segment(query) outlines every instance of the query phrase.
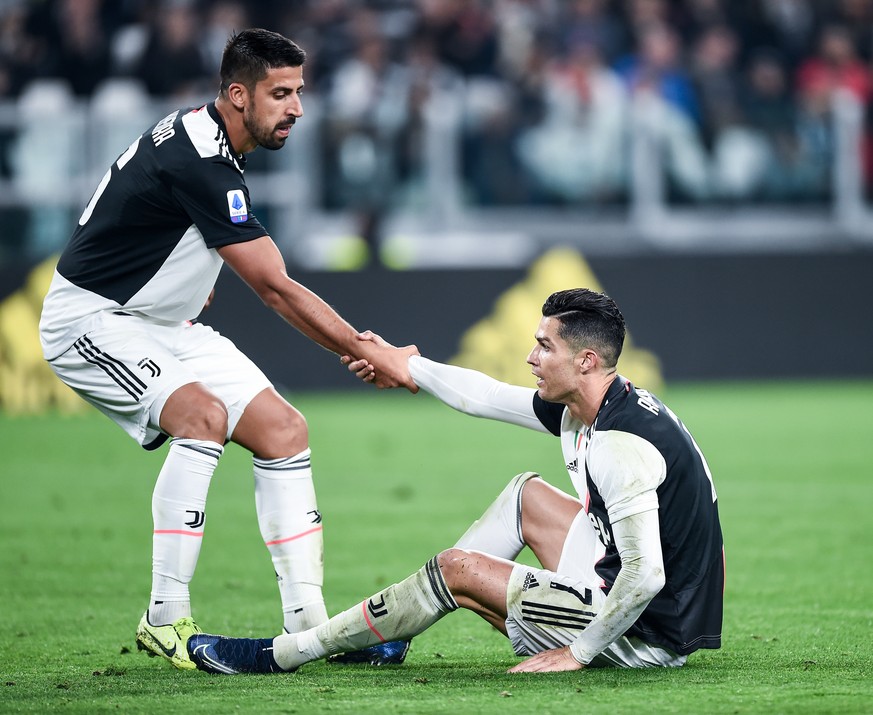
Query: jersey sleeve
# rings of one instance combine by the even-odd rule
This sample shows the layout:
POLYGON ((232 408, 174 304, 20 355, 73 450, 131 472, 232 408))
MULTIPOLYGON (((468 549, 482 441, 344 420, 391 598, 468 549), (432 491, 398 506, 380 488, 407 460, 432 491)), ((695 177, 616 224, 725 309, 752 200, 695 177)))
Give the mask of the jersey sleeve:
POLYGON ((588 665, 594 658, 630 628, 664 585, 664 566, 658 512, 649 510, 629 517, 613 525, 613 530, 622 564, 618 575, 601 609, 588 626, 569 647, 576 661, 588 665))
POLYGON ((172 186, 173 195, 187 213, 202 235, 207 247, 214 248, 256 239, 268 234, 253 214, 248 189, 241 173, 228 161, 221 157, 196 158, 189 164, 172 186))
POLYGON ((532 409, 532 396, 535 390, 498 381, 478 371, 440 363, 418 356, 412 356, 409 360, 410 373, 417 385, 449 406, 461 412, 474 416, 497 420, 543 432, 546 431, 532 409))
POLYGON ((636 435, 616 430, 596 432, 587 449, 586 462, 590 476, 601 496, 612 524, 629 516, 658 508, 657 489, 666 477, 666 463, 662 455, 652 443, 636 435))

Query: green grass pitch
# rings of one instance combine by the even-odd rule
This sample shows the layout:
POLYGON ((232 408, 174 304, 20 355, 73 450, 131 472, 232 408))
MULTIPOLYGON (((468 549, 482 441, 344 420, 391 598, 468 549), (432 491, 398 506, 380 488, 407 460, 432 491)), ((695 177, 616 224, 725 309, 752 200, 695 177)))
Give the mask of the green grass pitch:
MULTIPOLYGON (((259 713, 818 713, 873 713, 873 382, 673 385, 662 394, 692 431, 712 466, 720 499, 728 567, 723 649, 695 654, 683 670, 591 670, 565 674, 510 676, 504 671, 517 661, 504 638, 470 613, 454 613, 415 640, 405 666, 378 669, 311 664, 292 675, 222 677, 179 671, 135 651, 133 634, 150 589, 150 493, 164 453, 146 454, 101 415, 0 418, 0 669, 0 712, 259 713)), ((558 487, 569 488, 556 438, 456 414, 430 397, 376 392, 292 396, 309 421, 320 507, 325 517, 327 608, 333 613, 400 579, 456 540, 516 472, 537 470, 558 487)), ((254 514, 250 460, 244 450, 228 448, 211 486, 207 534, 192 592, 196 618, 206 630, 241 635, 270 635, 281 627, 278 593, 254 514)))

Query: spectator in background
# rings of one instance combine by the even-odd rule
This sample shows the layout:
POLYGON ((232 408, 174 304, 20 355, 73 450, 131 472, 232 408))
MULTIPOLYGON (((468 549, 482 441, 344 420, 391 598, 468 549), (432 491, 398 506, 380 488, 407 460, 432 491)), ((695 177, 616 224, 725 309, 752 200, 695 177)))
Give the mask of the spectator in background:
POLYGON ((829 2, 825 17, 825 25, 837 24, 843 26, 852 37, 852 42, 860 58, 868 64, 873 58, 873 0, 835 0, 829 2))
POLYGON ((371 258, 378 254, 382 221, 391 204, 396 189, 399 149, 402 140, 401 133, 407 127, 409 96, 409 72, 392 60, 376 14, 364 9, 358 10, 354 21, 357 43, 355 54, 337 68, 326 102, 325 148, 328 158, 327 170, 332 173, 325 182, 329 203, 353 209, 357 215, 359 235, 366 242, 371 258))
POLYGON ((748 142, 757 142, 761 158, 754 176, 750 176, 748 198, 783 201, 797 198, 810 189, 804 187, 802 163, 798 138, 798 118, 787 75, 780 56, 773 50, 758 50, 751 58, 745 73, 740 96, 743 129, 747 132, 748 142))
POLYGON ((870 70, 861 60, 854 45, 852 36, 846 27, 841 25, 831 25, 824 28, 820 35, 817 53, 803 62, 799 68, 797 76, 797 88, 801 95, 807 96, 816 95, 815 101, 831 98, 834 91, 841 88, 849 90, 863 105, 870 101, 872 87, 870 70))
POLYGON ((229 37, 234 33, 251 26, 244 4, 236 0, 218 0, 218 2, 209 3, 205 9, 205 21, 201 29, 198 43, 200 48, 203 65, 213 76, 219 71, 221 55, 229 37))
POLYGON ((693 122, 698 122, 700 118, 700 108, 693 84, 683 65, 682 47, 679 35, 666 24, 655 24, 642 27, 638 40, 637 52, 623 58, 616 63, 616 69, 628 89, 632 94, 642 90, 648 90, 653 92, 693 122))
POLYGON ((727 25, 720 24, 704 28, 692 48, 690 67, 700 101, 702 138, 710 153, 710 190, 715 198, 733 200, 747 198, 759 183, 767 152, 762 139, 740 126, 741 117, 738 54, 739 47, 736 35, 727 25))
POLYGON ((2 96, 17 97, 25 85, 35 77, 45 72, 48 64, 48 51, 46 39, 34 31, 32 20, 33 10, 22 3, 13 2, 0 6, 0 57, 8 74, 7 89, 2 96))
MULTIPOLYGON (((799 156, 811 160, 820 178, 831 155, 828 98, 835 87, 846 87, 864 103, 873 98, 867 62, 873 47, 873 0, 529 0, 394 0, 353 3, 339 0, 163 0, 159 3, 142 0, 0 0, 0 54, 6 77, 5 96, 16 98, 32 78, 57 77, 68 79, 79 97, 94 97, 93 88, 109 75, 139 78, 154 98, 182 95, 181 102, 200 101, 216 50, 233 28, 251 23, 291 32, 308 51, 308 90, 339 106, 360 103, 361 87, 372 87, 400 103, 378 111, 389 122, 378 137, 344 130, 334 158, 357 176, 357 191, 347 182, 327 187, 326 208, 385 204, 389 197, 415 201, 418 183, 404 179, 421 175, 426 106, 436 85, 464 110, 461 128, 461 166, 469 199, 480 205, 610 200, 627 158, 621 153, 599 152, 610 166, 605 174, 592 156, 559 151, 555 177, 543 177, 547 163, 543 128, 555 128, 555 137, 587 135, 598 122, 602 81, 592 81, 591 97, 583 100, 575 87, 559 100, 553 95, 574 62, 580 75, 599 76, 609 65, 615 68, 632 98, 648 94, 658 101, 656 124, 664 146, 674 194, 697 200, 725 190, 723 159, 735 170, 748 159, 750 172, 763 155, 742 139, 744 129, 764 137, 753 124, 761 117, 742 118, 737 96, 742 79, 739 65, 763 46, 778 50, 786 71, 799 82, 794 119, 780 135, 792 135, 799 156), (358 85, 349 78, 363 76, 361 52, 386 68, 372 68, 378 82, 358 85), (818 53, 811 52, 812 36, 823 21, 826 28, 818 53), (368 165, 388 183, 359 182, 368 165), (571 178, 587 163, 590 170, 573 191, 571 178), (702 146, 712 149, 714 169, 702 146), (385 89, 395 76, 402 85, 385 89)), ((373 123, 345 112, 337 124, 373 123)), ((361 220, 364 235, 378 232, 378 220, 361 220)), ((734 197, 751 194, 739 182, 726 192, 734 197)), ((268 161, 263 155, 253 157, 252 171, 268 161)), ((614 110, 624 114, 626 98, 614 110)), ((382 210, 361 213, 375 219, 382 210)))
POLYGON ((552 30, 557 24, 557 17, 553 6, 538 0, 506 0, 497 7, 495 15, 498 51, 498 65, 501 76, 510 82, 523 81, 531 58, 542 53, 542 38, 552 34, 552 30))
POLYGON ((685 0, 683 9, 678 23, 685 45, 693 45, 709 28, 723 26, 733 27, 735 21, 736 3, 729 3, 724 0, 685 0))
POLYGON ((150 24, 147 45, 134 71, 134 76, 142 82, 152 96, 188 101, 204 97, 207 91, 208 68, 203 60, 199 43, 201 35, 198 15, 192 4, 184 0, 167 0, 154 15, 150 24))
MULTIPOLYGON (((29 217, 28 212, 25 208, 18 206, 4 206, 2 209, 6 225, 14 225, 17 229, 0 231, 0 262, 6 256, 20 256, 23 251, 29 232, 29 217)), ((12 149, 16 141, 16 131, 14 127, 7 126, 0 124, 0 182, 9 181, 13 176, 13 170, 12 149)), ((0 104, 14 98, 14 72, 9 61, 0 53, 0 104)))
MULTIPOLYGON (((830 25, 821 30, 817 54, 804 61, 797 72, 797 90, 801 115, 801 142, 812 162, 810 166, 811 176, 821 187, 821 193, 825 193, 830 180, 830 168, 834 155, 832 117, 833 102, 838 91, 844 91, 866 109, 873 95, 873 80, 870 69, 860 58, 853 42, 853 36, 844 25, 830 25)), ((869 150, 869 137, 864 137, 858 151, 863 154, 869 150)))
POLYGON ((109 30, 104 27, 101 15, 102 0, 60 0, 53 15, 54 25, 51 33, 54 37, 52 44, 52 58, 50 74, 66 80, 77 97, 88 98, 107 76, 110 60, 109 30))
POLYGON ((465 95, 463 125, 463 174, 469 194, 476 204, 487 206, 524 204, 529 198, 529 187, 515 150, 515 146, 520 128, 519 117, 516 113, 517 99, 508 85, 495 79, 482 77, 468 80, 465 95))
POLYGON ((747 25, 754 30, 757 25, 760 29, 756 44, 766 43, 776 47, 785 59, 789 67, 796 67, 809 53, 816 29, 816 16, 811 0, 761 0, 749 4, 747 25))
MULTIPOLYGON (((12 102, 18 98, 23 87, 35 73, 40 59, 40 46, 27 31, 27 13, 22 3, 8 3, 0 6, 0 103, 12 102)), ((12 178, 13 169, 10 152, 16 138, 16 130, 14 126, 0 125, 0 180, 12 178)), ((3 236, 2 244, 18 246, 26 232, 16 231, 3 236)))
POLYGON ((737 123, 740 114, 739 101, 739 91, 740 71, 738 65, 738 42, 735 33, 727 25, 714 25, 707 28, 698 36, 692 49, 690 68, 696 92, 700 100, 701 114, 701 123, 704 140, 708 146, 712 146, 721 132, 737 123))
POLYGON ((624 0, 622 7, 624 22, 631 37, 631 43, 640 41, 642 33, 648 28, 654 26, 668 26, 676 28, 678 24, 672 14, 673 6, 666 0, 624 0))
POLYGON ((642 26, 638 40, 638 52, 619 61, 616 68, 635 106, 633 115, 648 128, 663 150, 667 175, 672 181, 671 190, 680 197, 698 200, 708 197, 710 189, 709 166, 699 132, 700 108, 693 84, 682 63, 682 48, 678 34, 668 26, 661 24, 642 26))
POLYGON ((454 96, 465 98, 464 136, 462 147, 463 174, 467 195, 474 204, 488 206, 523 205, 555 199, 541 189, 520 155, 518 143, 526 131, 541 124, 545 116, 545 86, 554 43, 550 31, 556 26, 556 18, 548 4, 537 0, 520 1, 504 4, 497 15, 499 46, 499 76, 470 78, 465 91, 454 96))
POLYGON ((597 46, 592 43, 577 43, 564 60, 550 65, 545 86, 545 117, 540 124, 523 133, 519 142, 519 152, 523 163, 546 195, 563 203, 574 203, 587 200, 606 201, 615 198, 623 185, 625 164, 623 150, 627 129, 627 98, 618 75, 605 65, 597 46))
POLYGON ((408 119, 399 143, 398 173, 405 183, 403 193, 407 202, 415 206, 428 203, 423 195, 427 190, 425 172, 428 113, 435 111, 445 112, 446 102, 452 97, 456 102, 462 94, 462 82, 458 73, 440 62, 436 49, 427 38, 414 38, 406 45, 402 65, 408 69, 408 119))
POLYGON ((351 21, 352 8, 346 0, 319 0, 308 4, 304 9, 297 8, 287 11, 279 20, 280 26, 287 26, 291 35, 300 38, 301 45, 305 47, 307 52, 307 81, 321 93, 325 94, 338 67, 355 53, 356 42, 351 21))
POLYGON ((614 61, 627 50, 629 43, 626 29, 622 25, 607 9, 607 0, 571 0, 557 20, 555 24, 559 40, 559 50, 566 53, 573 53, 575 48, 581 46, 594 47, 601 58, 608 63, 614 61))
POLYGON ((494 76, 497 71, 499 54, 497 25, 494 16, 482 0, 420 0, 420 22, 415 34, 420 37, 427 37, 438 50, 441 61, 466 76, 494 76))

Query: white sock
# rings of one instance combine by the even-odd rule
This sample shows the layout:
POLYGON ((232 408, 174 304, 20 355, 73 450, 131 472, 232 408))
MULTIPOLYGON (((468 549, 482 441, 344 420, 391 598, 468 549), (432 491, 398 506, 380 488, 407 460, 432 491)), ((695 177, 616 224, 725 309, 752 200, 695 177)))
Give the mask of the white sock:
POLYGON ((205 524, 205 506, 210 481, 224 447, 216 442, 188 439, 173 439, 154 488, 152 506, 154 528, 151 602, 149 608, 149 621, 154 625, 166 625, 191 614, 188 585, 193 576, 201 548, 205 524))
POLYGON ((273 655, 278 665, 285 670, 292 670, 307 662, 333 654, 358 650, 384 642, 409 638, 423 632, 446 614, 459 607, 446 585, 435 556, 421 569, 401 582, 393 585, 320 625, 302 632, 278 636, 273 642, 273 655))
POLYGON ((456 548, 479 551, 513 561, 525 546, 522 534, 522 498, 523 488, 528 480, 539 475, 533 472, 525 472, 514 477, 480 518, 472 524, 465 534, 455 544, 456 548))
POLYGON ((284 628, 288 632, 298 632, 328 620, 322 592, 323 578, 323 547, 322 518, 317 506, 310 462, 310 449, 298 454, 287 458, 269 460, 253 457, 257 516, 262 536, 271 555, 279 587, 283 611, 284 628))

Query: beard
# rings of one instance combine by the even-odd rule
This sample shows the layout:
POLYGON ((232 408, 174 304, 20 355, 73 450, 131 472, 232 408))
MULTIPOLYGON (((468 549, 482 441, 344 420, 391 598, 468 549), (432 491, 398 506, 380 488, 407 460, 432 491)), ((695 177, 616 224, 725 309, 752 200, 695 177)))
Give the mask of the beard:
POLYGON ((283 147, 288 137, 279 137, 275 136, 275 132, 280 129, 287 128, 294 124, 295 120, 293 117, 286 121, 280 123, 271 127, 265 126, 257 121, 256 114, 256 106, 252 104, 251 109, 244 112, 243 119, 243 123, 246 129, 258 145, 269 150, 277 150, 283 147))

